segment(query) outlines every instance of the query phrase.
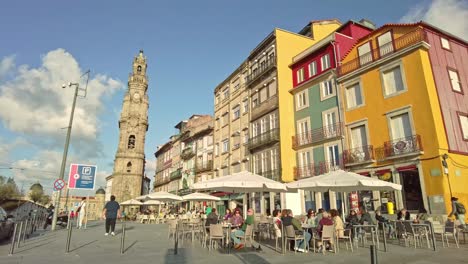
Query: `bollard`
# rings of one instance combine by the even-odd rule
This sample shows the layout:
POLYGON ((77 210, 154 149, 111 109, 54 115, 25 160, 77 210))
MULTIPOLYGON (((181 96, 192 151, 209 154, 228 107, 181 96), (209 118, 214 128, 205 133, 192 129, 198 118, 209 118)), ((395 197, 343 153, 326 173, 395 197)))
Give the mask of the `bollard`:
POLYGON ((23 223, 21 220, 20 225, 20 226, 18 234, 17 245, 16 247, 18 248, 20 247, 21 235, 23 227, 23 223))
POLYGON ((383 223, 378 223, 382 225, 383 238, 384 252, 387 252, 387 244, 386 235, 385 224, 383 223))
POLYGON ((17 230, 17 225, 19 224, 15 223, 14 226, 13 236, 12 236, 10 248, 9 252, 9 256, 12 256, 14 253, 15 242, 17 230))
POLYGON ((23 231, 22 239, 22 243, 24 244, 26 235, 28 231, 27 232, 30 223, 28 222, 30 222, 29 219, 26 219, 25 225, 23 231))
POLYGON ((176 221, 176 227, 174 241, 175 239, 174 244, 175 242, 174 247, 174 255, 177 255, 178 251, 178 236, 179 236, 178 232, 179 224, 177 220, 176 221))
POLYGON ((126 233, 125 229, 126 225, 125 227, 125 223, 122 223, 122 229, 121 242, 120 253, 123 254, 124 254, 125 248, 124 250, 125 238, 125 231, 126 233))
POLYGON ((66 247, 65 253, 69 253, 70 249, 70 247, 72 232, 73 227, 72 224, 68 230, 68 234, 67 238, 66 247))
POLYGON ((375 245, 370 245, 370 250, 371 264, 378 264, 377 251, 375 245))
POLYGON ((282 246, 281 250, 281 254, 283 254, 284 255, 286 250, 285 243, 285 237, 284 226, 285 225, 281 224, 281 243, 282 241, 281 246, 282 246))

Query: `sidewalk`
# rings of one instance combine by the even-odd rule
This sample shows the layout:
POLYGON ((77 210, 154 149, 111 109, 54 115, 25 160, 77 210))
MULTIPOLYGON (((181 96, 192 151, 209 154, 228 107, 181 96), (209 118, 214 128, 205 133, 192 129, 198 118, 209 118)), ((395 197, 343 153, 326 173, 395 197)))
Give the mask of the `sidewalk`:
MULTIPOLYGON (((338 254, 328 253, 324 256, 320 254, 312 253, 308 254, 288 252, 284 255, 277 253, 270 249, 268 245, 263 246, 264 252, 257 253, 248 248, 226 255, 223 250, 215 250, 211 252, 201 247, 199 242, 180 241, 178 254, 174 256, 174 241, 167 238, 167 225, 148 225, 133 223, 127 223, 124 255, 120 254, 121 226, 118 222, 116 236, 104 236, 104 222, 89 223, 88 230, 74 230, 70 247, 70 253, 65 253, 67 233, 66 229, 55 231, 38 232, 36 236, 28 240, 20 248, 16 249, 14 256, 8 256, 9 244, 0 244, 0 263, 4 264, 17 263, 32 263, 36 264, 49 263, 139 263, 181 263, 220 263, 224 264, 239 263, 251 263, 260 264, 289 263, 370 263, 369 249, 360 247, 353 253, 347 251, 343 246, 338 254)), ((468 245, 460 245, 460 249, 456 249, 453 243, 450 248, 442 248, 438 242, 438 250, 406 248, 396 245, 389 245, 389 252, 379 252, 379 264, 386 263, 390 264, 405 263, 417 264, 422 263, 468 263, 468 245)))

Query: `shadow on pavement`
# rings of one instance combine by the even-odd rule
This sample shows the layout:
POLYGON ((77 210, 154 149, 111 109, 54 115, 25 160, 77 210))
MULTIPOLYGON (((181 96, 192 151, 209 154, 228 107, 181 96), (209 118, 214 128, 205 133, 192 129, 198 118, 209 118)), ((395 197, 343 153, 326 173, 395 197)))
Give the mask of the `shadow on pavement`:
POLYGON ((134 242, 125 249, 124 250, 124 254, 126 252, 134 246, 138 241, 139 240, 135 240, 134 242))
POLYGON ((183 248, 178 248, 178 251, 176 256, 174 253, 174 249, 168 249, 165 257, 164 262, 166 264, 175 264, 173 263, 181 264, 190 263, 187 258, 187 250, 183 248))
POLYGON ((241 253, 239 254, 235 254, 236 257, 240 259, 239 260, 246 264, 270 264, 270 262, 269 262, 257 254, 255 253, 241 253))
POLYGON ((69 251, 71 252, 75 251, 79 249, 94 243, 98 241, 99 240, 95 240, 91 241, 80 246, 69 251))

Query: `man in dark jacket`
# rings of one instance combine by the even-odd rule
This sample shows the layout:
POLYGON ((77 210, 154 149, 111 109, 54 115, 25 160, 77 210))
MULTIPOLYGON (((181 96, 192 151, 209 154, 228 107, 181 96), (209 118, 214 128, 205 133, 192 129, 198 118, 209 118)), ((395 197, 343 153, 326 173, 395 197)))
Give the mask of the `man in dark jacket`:
POLYGON ((115 236, 114 230, 115 230, 116 219, 121 217, 120 207, 119 203, 115 201, 116 197, 113 195, 111 195, 111 201, 107 202, 105 206, 102 214, 102 218, 106 220, 105 225, 105 227, 106 231, 105 236, 109 236, 109 228, 112 236, 115 236))

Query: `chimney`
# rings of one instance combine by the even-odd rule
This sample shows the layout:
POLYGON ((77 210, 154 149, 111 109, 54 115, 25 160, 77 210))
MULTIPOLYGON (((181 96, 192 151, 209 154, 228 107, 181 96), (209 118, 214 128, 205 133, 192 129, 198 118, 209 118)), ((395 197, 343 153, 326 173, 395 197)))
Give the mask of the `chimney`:
POLYGON ((362 19, 358 22, 372 29, 376 29, 376 25, 371 21, 367 19, 364 18, 362 19))

